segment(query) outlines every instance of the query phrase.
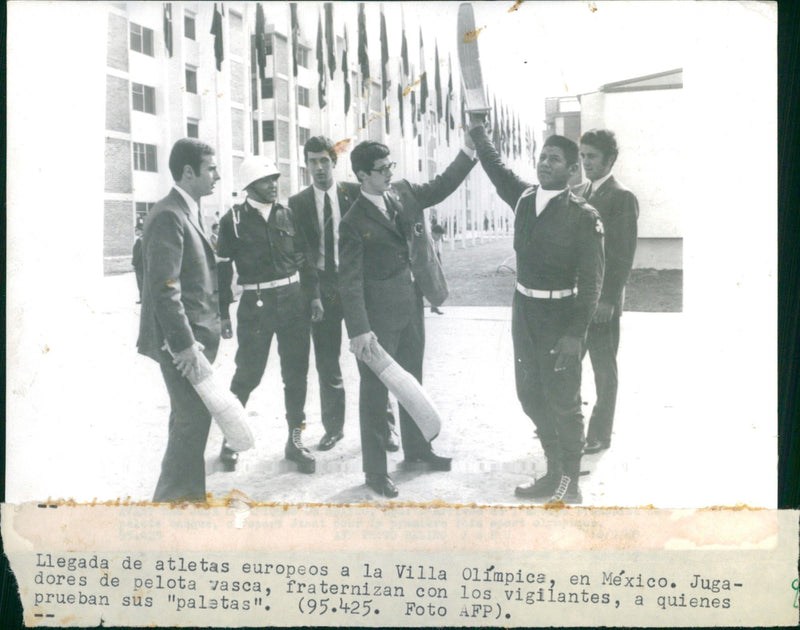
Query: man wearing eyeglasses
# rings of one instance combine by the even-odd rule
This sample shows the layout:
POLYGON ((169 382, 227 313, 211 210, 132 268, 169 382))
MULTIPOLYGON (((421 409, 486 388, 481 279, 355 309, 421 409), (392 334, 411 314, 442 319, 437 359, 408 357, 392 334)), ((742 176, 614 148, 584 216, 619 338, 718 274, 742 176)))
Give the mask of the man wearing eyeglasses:
MULTIPOLYGON (((465 147, 443 173, 427 184, 419 185, 403 180, 391 181, 395 166, 387 146, 377 142, 365 141, 356 146, 351 153, 351 166, 361 185, 360 195, 341 221, 339 229, 339 286, 351 350, 359 360, 360 384, 359 411, 363 468, 368 486, 381 496, 394 497, 399 493, 388 474, 386 454, 380 439, 385 434, 387 389, 364 362, 376 354, 378 344, 421 383, 424 346, 423 294, 411 271, 410 241, 425 231, 424 209, 441 202, 457 189, 475 164, 473 142, 467 135, 465 147)), ((406 411, 400 407, 401 441, 406 462, 424 462, 431 470, 450 471, 451 458, 436 454, 406 411)))
MULTIPOLYGON (((313 322, 311 331, 320 391, 321 417, 325 432, 318 445, 319 451, 331 450, 344 436, 345 406, 345 392, 339 359, 341 347, 343 314, 337 276, 338 254, 337 250, 338 228, 342 216, 360 195, 360 185, 352 182, 336 182, 334 175, 337 155, 333 141, 325 136, 313 136, 304 145, 305 162, 313 184, 290 198, 288 204, 311 250, 312 263, 316 265, 320 284, 320 292, 324 314, 320 321, 313 322)), ((399 445, 391 406, 387 406, 387 432, 384 438, 384 447, 389 451, 399 451, 399 445)))

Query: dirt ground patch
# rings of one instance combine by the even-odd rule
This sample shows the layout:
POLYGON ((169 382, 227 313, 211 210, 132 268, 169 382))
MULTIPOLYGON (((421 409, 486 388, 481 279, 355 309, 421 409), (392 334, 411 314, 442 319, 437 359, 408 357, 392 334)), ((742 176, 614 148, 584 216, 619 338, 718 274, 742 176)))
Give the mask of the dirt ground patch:
MULTIPOLYGON (((459 241, 451 251, 449 243, 445 243, 443 249, 443 264, 449 287, 450 295, 444 306, 510 306, 515 284, 515 262, 512 237, 502 237, 469 242, 464 249, 459 241)), ((634 269, 626 289, 625 310, 645 312, 682 312, 683 270, 634 269)))

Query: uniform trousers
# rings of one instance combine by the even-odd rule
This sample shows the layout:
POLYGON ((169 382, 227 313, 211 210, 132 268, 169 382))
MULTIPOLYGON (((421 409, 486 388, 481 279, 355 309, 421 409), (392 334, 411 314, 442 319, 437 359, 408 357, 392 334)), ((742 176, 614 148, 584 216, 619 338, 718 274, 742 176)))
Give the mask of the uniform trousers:
MULTIPOLYGON (((387 463, 385 445, 389 428, 387 413, 388 390, 371 369, 361 361, 357 361, 360 374, 359 411, 362 452, 362 468, 365 473, 387 474, 387 463)), ((421 383, 425 338, 422 299, 419 295, 408 324, 404 328, 397 330, 381 330, 379 321, 371 323, 380 344, 398 363, 421 383)), ((431 451, 431 447, 404 407, 399 405, 401 443, 406 458, 423 455, 431 451)))
POLYGON ((596 400, 587 429, 587 441, 610 441, 612 433, 618 386, 617 354, 620 338, 620 317, 612 317, 608 323, 590 325, 587 337, 587 348, 593 369, 596 389, 596 400))
POLYGON ((574 298, 554 299, 529 298, 515 291, 512 309, 512 333, 515 361, 515 371, 517 394, 524 411, 534 423, 548 462, 548 471, 577 474, 583 443, 583 420, 580 395, 581 379, 580 360, 571 361, 566 370, 555 372, 556 354, 550 354, 560 338, 564 335, 574 307, 574 298))
MULTIPOLYGON (((173 363, 172 357, 164 351, 159 363, 170 399, 170 409, 167 449, 162 460, 161 471, 153 497, 153 502, 164 502, 184 500, 205 501, 205 466, 204 453, 212 416, 188 379, 182 376, 173 363)), ((214 361, 217 351, 217 346, 204 348, 204 352, 210 363, 214 361)))
POLYGON ((320 291, 324 314, 323 321, 312 323, 312 336, 314 345, 315 361, 319 380, 322 422, 326 433, 334 434, 343 430, 345 411, 345 393, 340 365, 343 314, 336 273, 330 274, 320 270, 320 291))
POLYGON ((243 292, 237 311, 237 331, 238 349, 235 357, 236 369, 230 389, 245 406, 251 393, 259 384, 264 373, 273 336, 277 337, 278 351, 284 388, 284 394, 287 423, 290 429, 300 427, 305 419, 304 409, 307 387, 308 358, 310 346, 309 325, 309 309, 300 283, 293 283, 288 285, 259 291, 247 290, 243 292), (257 303, 260 297, 261 307, 257 303))

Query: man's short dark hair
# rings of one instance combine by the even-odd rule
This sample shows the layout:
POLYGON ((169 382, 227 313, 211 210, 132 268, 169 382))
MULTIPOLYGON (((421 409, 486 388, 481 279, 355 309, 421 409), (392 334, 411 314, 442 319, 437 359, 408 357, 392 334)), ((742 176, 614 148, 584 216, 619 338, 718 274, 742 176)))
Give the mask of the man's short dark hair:
POLYGON ((561 149, 568 164, 569 165, 577 164, 579 152, 577 144, 565 136, 557 135, 553 135, 547 138, 543 146, 553 146, 561 149))
POLYGON ((193 138, 182 138, 175 143, 172 148, 169 159, 169 168, 173 178, 177 183, 182 179, 184 167, 188 165, 192 168, 196 175, 200 173, 200 168, 203 157, 207 155, 214 155, 215 151, 210 145, 193 138))
POLYGON ((337 155, 333 141, 327 137, 323 136, 312 136, 306 142, 303 149, 305 162, 308 163, 308 153, 313 152, 317 153, 322 152, 326 152, 331 159, 334 165, 337 163, 337 155))
POLYGON ((350 158, 352 170, 356 175, 360 171, 368 173, 373 169, 375 162, 390 155, 390 149, 385 145, 381 143, 372 141, 362 141, 352 150, 350 158))
POLYGON ((593 129, 583 134, 581 138, 581 144, 589 145, 600 151, 606 159, 611 159, 612 166, 618 157, 618 144, 614 132, 607 129, 593 129))

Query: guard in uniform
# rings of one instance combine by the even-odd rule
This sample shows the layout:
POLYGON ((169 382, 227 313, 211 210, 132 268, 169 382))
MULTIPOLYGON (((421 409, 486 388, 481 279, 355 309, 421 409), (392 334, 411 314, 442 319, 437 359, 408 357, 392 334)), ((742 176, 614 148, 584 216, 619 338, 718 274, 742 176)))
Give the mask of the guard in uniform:
POLYGON ((583 442, 583 418, 581 408, 581 358, 588 328, 596 308, 603 280, 604 262, 602 222, 596 210, 567 189, 568 181, 578 170, 578 146, 563 136, 551 136, 545 143, 536 169, 540 186, 531 186, 505 167, 487 135, 482 114, 471 114, 470 131, 482 165, 501 198, 513 208, 515 213, 514 247, 517 261, 517 280, 512 309, 512 330, 517 394, 523 409, 535 424, 547 461, 547 473, 535 482, 516 489, 516 496, 569 503, 582 503, 578 482, 583 442))
MULTIPOLYGON (((236 369, 230 389, 244 406, 263 376, 273 336, 277 337, 289 434, 285 449, 286 458, 297 463, 300 472, 311 473, 315 472, 315 460, 300 440, 305 418, 304 411, 310 343, 310 320, 319 321, 323 314, 316 272, 303 235, 296 227, 291 211, 277 201, 279 171, 274 164, 259 155, 244 159, 239 172, 239 179, 247 195, 245 202, 234 206, 220 220, 217 254, 221 260, 219 278, 226 286, 220 293, 220 309, 223 337, 232 337, 229 311, 232 295, 230 288, 232 272, 230 263, 234 263, 243 292, 237 312, 237 338, 236 369)), ((224 442, 220 456, 224 466, 229 470, 235 467, 237 455, 224 442)))

